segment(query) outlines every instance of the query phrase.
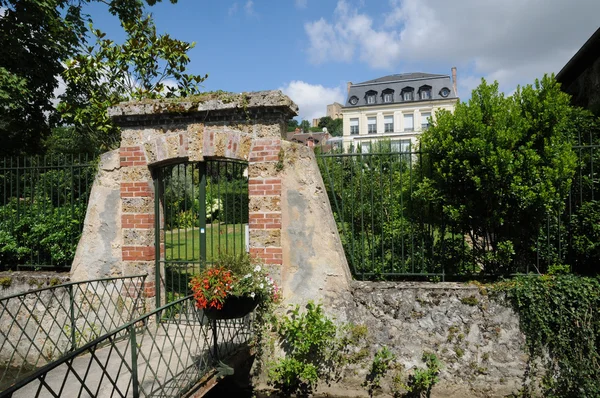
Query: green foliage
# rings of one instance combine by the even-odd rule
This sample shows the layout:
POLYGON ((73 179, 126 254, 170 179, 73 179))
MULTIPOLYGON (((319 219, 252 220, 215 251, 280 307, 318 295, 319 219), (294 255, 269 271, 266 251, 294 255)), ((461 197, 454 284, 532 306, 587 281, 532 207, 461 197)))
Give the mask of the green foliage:
MULTIPOLYGON (((472 251, 471 263, 478 264, 485 273, 505 273, 525 269, 526 265, 535 263, 537 239, 551 214, 561 214, 576 166, 576 158, 571 146, 571 136, 573 108, 569 106, 569 96, 561 92, 554 78, 546 76, 534 84, 519 88, 512 96, 506 97, 498 91, 498 83, 488 84, 484 81, 474 90, 468 103, 458 104, 454 113, 443 111, 436 113, 436 121, 421 137, 422 148, 427 155, 422 164, 425 176, 419 185, 417 196, 442 212, 431 220, 432 224, 447 225, 451 232, 468 236, 472 251)), ((554 253, 546 253, 545 260, 551 263, 557 261, 554 253)))
POLYGON ((142 99, 193 95, 200 92, 199 86, 208 76, 185 74, 185 68, 189 61, 187 53, 195 44, 174 39, 167 34, 157 35, 155 25, 151 17, 136 17, 135 19, 121 23, 128 37, 123 44, 117 44, 98 29, 91 29, 97 40, 95 46, 85 46, 84 52, 67 61, 63 77, 67 85, 66 93, 62 97, 58 108, 64 121, 76 127, 77 131, 93 140, 102 149, 108 149, 116 146, 119 138, 119 131, 107 114, 107 108, 125 100, 142 100, 142 99), (169 81, 176 82, 170 85, 169 81))
POLYGON ((302 120, 299 125, 301 131, 305 133, 308 132, 311 126, 310 122, 307 120, 302 120))
POLYGON ((295 119, 289 119, 287 125, 287 132, 291 132, 295 131, 295 129, 299 127, 299 122, 295 119))
MULTIPOLYGON (((228 168, 223 164, 211 163, 206 172, 205 209, 206 222, 223 222, 227 224, 239 224, 248 222, 248 183, 241 167, 228 168)), ((180 164, 164 169, 164 199, 165 205, 168 210, 165 215, 166 229, 185 229, 199 226, 200 216, 200 187, 201 171, 196 165, 188 164, 180 164)))
POLYGON ((572 135, 579 161, 569 203, 572 213, 570 219, 563 223, 568 227, 568 240, 561 241, 568 245, 569 250, 564 261, 571 265, 574 272, 586 275, 594 275, 598 273, 598 264, 600 260, 600 207, 597 201, 597 195, 598 177, 595 171, 600 163, 600 151, 597 146, 600 142, 600 120, 588 112, 580 109, 573 117, 574 123, 572 135))
POLYGON ((519 315, 521 330, 525 333, 527 347, 530 355, 529 364, 535 375, 537 361, 542 363, 545 371, 542 384, 545 397, 600 397, 600 280, 596 278, 579 277, 571 275, 556 275, 558 276, 522 277, 496 284, 495 291, 505 293, 507 299, 519 315))
POLYGON ((380 381, 386 374, 392 365, 396 358, 394 354, 386 347, 384 346, 377 351, 372 362, 365 381, 363 385, 367 387, 370 395, 372 396, 375 390, 381 388, 380 381))
POLYGON ((329 380, 332 371, 340 361, 338 330, 334 322, 324 314, 321 305, 310 302, 305 306, 306 312, 300 312, 300 307, 298 306, 288 312, 288 316, 280 320, 277 329, 285 357, 269 365, 269 384, 285 394, 311 394, 316 388, 319 380, 329 380))
POLYGON ((19 264, 50 265, 68 267, 73 259, 82 228, 87 203, 81 202, 54 207, 49 200, 21 201, 14 199, 4 206, 0 207, 0 268, 11 268, 19 264))
POLYGON ((436 355, 432 353, 424 352, 422 359, 426 365, 426 369, 416 368, 413 374, 409 376, 407 384, 404 387, 408 393, 405 395, 408 397, 420 397, 424 395, 429 398, 432 388, 439 380, 439 373, 442 365, 436 355))
MULTIPOLYGON (((38 154, 43 150, 42 142, 50 133, 50 127, 58 121, 52 103, 54 92, 58 85, 58 78, 64 70, 64 63, 76 54, 85 43, 87 34, 86 23, 90 18, 82 10, 87 3, 100 2, 107 4, 110 12, 124 22, 132 20, 143 12, 144 2, 137 0, 82 0, 78 1, 64 0, 0 0, 0 9, 3 9, 3 15, 0 19, 0 138, 4 144, 0 148, 0 155, 9 155, 38 154)), ((155 4, 157 0, 146 0, 149 5, 155 4)))
POLYGON ((87 207, 87 200, 96 169, 93 165, 80 165, 77 160, 55 157, 51 160, 34 158, 19 159, 20 164, 27 166, 18 169, 6 167, 0 175, 0 193, 3 200, 0 204, 0 268, 13 268, 19 265, 54 265, 64 267, 70 266, 81 233, 87 207))
POLYGON ((343 119, 340 118, 335 120, 328 116, 320 118, 318 126, 321 129, 325 127, 331 136, 343 136, 343 119))
POLYGON ((380 279, 384 273, 410 273, 417 269, 423 272, 441 272, 442 266, 447 265, 449 269, 460 269, 462 255, 466 248, 461 237, 455 237, 442 230, 434 231, 430 225, 424 223, 424 216, 432 211, 427 202, 413 201, 412 196, 419 173, 414 167, 416 156, 392 152, 390 142, 383 141, 372 145, 369 155, 337 156, 318 157, 319 166, 325 183, 346 255, 355 275, 363 278, 380 279), (444 258, 437 254, 444 252, 444 258))

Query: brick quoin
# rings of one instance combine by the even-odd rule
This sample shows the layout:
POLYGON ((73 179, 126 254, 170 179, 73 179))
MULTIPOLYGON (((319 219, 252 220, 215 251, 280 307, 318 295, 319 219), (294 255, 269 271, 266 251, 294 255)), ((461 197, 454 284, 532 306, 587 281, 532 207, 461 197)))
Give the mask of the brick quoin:
POLYGON ((266 264, 271 265, 282 265, 282 261, 283 251, 281 247, 267 247, 265 248, 251 248, 250 253, 252 257, 260 259, 266 264))
POLYGON ((154 282, 146 282, 144 288, 144 293, 145 297, 154 297, 156 293, 155 284, 154 282))
POLYGON ((138 166, 143 166, 147 165, 146 155, 142 148, 138 146, 133 146, 131 147, 124 147, 120 148, 120 163, 121 167, 138 166))
POLYGON ((127 228, 144 229, 149 229, 154 228, 154 224, 155 220, 154 214, 150 213, 134 214, 126 214, 128 213, 122 215, 121 220, 122 224, 122 228, 127 229, 127 228))
POLYGON ((122 198, 127 197, 153 197, 154 193, 151 183, 147 182, 120 182, 120 193, 122 198))
POLYGON ((122 246, 122 261, 151 261, 155 259, 155 250, 154 246, 122 246))

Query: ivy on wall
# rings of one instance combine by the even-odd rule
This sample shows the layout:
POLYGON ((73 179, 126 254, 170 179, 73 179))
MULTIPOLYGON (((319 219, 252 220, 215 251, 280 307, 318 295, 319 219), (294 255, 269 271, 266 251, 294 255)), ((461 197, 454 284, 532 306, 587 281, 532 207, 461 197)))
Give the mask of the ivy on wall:
MULTIPOLYGON (((520 316, 520 326, 526 337, 526 344, 530 355, 529 364, 533 373, 542 372, 541 385, 544 397, 600 397, 600 278, 579 277, 572 275, 547 275, 539 277, 520 277, 496 284, 495 291, 505 293, 506 298, 520 316)), ((531 392, 528 385, 522 393, 527 397, 531 392)))

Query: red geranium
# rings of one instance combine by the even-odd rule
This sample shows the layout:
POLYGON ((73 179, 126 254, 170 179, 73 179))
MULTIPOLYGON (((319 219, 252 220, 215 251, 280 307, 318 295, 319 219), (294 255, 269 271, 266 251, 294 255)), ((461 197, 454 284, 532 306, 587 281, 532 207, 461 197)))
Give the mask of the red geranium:
POLYGON ((201 274, 192 277, 190 284, 196 303, 198 309, 210 308, 221 309, 226 298, 232 287, 234 280, 232 272, 223 267, 214 267, 205 269, 201 274))

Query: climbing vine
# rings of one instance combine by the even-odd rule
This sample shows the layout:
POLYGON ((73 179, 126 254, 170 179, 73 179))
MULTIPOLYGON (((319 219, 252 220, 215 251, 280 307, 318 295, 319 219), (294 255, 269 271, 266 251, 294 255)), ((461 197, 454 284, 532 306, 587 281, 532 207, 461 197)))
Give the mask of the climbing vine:
MULTIPOLYGON (((596 278, 587 278, 570 275, 548 275, 540 277, 521 277, 496 284, 494 291, 504 292, 506 298, 520 316, 520 326, 526 337, 527 348, 530 355, 529 364, 533 374, 542 369, 541 386, 546 397, 600 397, 600 279, 596 278)), ((523 395, 529 395, 526 387, 523 395)))

